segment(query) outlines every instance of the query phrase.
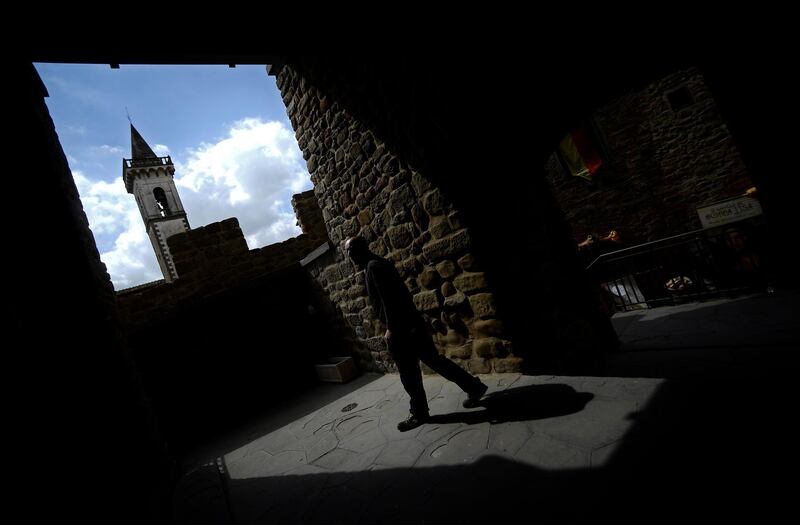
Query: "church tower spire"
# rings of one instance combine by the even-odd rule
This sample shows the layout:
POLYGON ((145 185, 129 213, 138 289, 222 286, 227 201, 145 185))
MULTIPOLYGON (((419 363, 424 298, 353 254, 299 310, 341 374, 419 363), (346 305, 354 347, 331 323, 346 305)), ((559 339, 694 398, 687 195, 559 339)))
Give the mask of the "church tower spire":
POLYGON ((131 122, 131 159, 123 159, 123 179, 128 192, 134 195, 165 280, 169 283, 178 277, 166 240, 173 235, 190 230, 186 215, 173 179, 174 166, 170 156, 158 157, 131 122))

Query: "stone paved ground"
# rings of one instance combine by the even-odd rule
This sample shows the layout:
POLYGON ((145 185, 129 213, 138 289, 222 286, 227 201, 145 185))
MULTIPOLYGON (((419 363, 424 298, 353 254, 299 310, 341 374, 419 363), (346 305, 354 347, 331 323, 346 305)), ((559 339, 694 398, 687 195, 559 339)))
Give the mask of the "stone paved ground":
MULTIPOLYGON (((632 425, 638 411, 663 381, 659 379, 631 379, 611 381, 605 378, 537 376, 503 374, 480 377, 490 388, 481 407, 469 410, 460 407, 465 395, 457 386, 435 375, 424 378, 434 421, 406 433, 399 432, 395 425, 408 414, 408 400, 397 375, 376 376, 373 382, 312 413, 225 455, 230 481, 230 497, 235 503, 236 523, 324 520, 341 513, 343 522, 393 517, 399 520, 408 513, 427 511, 435 492, 452 490, 440 478, 450 476, 449 467, 466 468, 484 461, 510 463, 538 470, 573 469, 586 470, 603 466, 632 425), (404 502, 395 508, 382 503, 388 492, 404 502), (347 499, 353 505, 344 505, 332 495, 347 499), (352 403, 356 408, 343 412, 352 403)), ((493 491, 490 487, 473 488, 482 499, 493 491)))
POLYGON ((357 389, 346 385, 321 385, 343 393, 305 411, 285 407, 291 417, 273 414, 281 423, 219 454, 219 460, 186 476, 176 499, 176 523, 434 523, 518 520, 557 523, 613 522, 740 521, 777 522, 791 507, 795 492, 790 481, 799 468, 790 421, 797 410, 798 330, 793 311, 796 300, 766 302, 757 298, 740 302, 731 312, 727 303, 710 303, 704 308, 685 304, 668 312, 644 312, 645 317, 614 319, 624 343, 622 352, 611 357, 607 369, 592 377, 503 375, 481 376, 490 388, 482 406, 468 411, 460 405, 465 396, 456 386, 435 375, 424 378, 434 420, 405 434, 397 431, 395 424, 407 415, 408 400, 397 375, 360 377, 357 389), (753 319, 747 344, 705 345, 707 328, 728 325, 728 333, 749 326, 714 319, 719 313, 753 319), (664 338, 664 345, 640 344, 654 319, 662 319, 659 330, 680 334, 685 346, 674 347, 675 338, 664 338))

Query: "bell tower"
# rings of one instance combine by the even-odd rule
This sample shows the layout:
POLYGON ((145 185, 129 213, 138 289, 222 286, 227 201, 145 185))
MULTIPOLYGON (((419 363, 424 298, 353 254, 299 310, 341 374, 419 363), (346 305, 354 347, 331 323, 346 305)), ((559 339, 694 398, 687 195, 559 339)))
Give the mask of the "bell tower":
POLYGON ((134 195, 166 283, 175 280, 178 276, 166 241, 171 236, 191 229, 173 180, 174 166, 170 156, 158 157, 131 123, 131 159, 123 159, 123 179, 128 192, 134 195))

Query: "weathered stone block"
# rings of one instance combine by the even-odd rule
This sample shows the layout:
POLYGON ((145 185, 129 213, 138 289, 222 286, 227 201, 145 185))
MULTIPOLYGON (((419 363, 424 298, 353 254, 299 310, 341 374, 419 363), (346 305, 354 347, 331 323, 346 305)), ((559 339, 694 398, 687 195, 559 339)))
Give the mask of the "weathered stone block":
POLYGON ((379 239, 374 242, 369 244, 369 249, 374 253, 380 256, 384 256, 387 254, 388 250, 383 240, 379 238, 379 239))
POLYGON ((442 216, 435 216, 430 219, 429 225, 429 229, 431 236, 435 239, 439 239, 444 237, 449 234, 452 230, 446 218, 442 216))
POLYGON ((488 287, 484 273, 480 272, 475 273, 464 273, 454 278, 453 283, 456 288, 461 292, 468 293, 486 289, 488 287))
POLYGON ((388 349, 384 337, 380 336, 376 336, 365 339, 364 343, 367 348, 372 352, 381 353, 379 352, 384 352, 388 349))
POLYGON ((402 278, 412 278, 416 279, 417 274, 421 272, 422 267, 417 260, 413 257, 408 257, 403 259, 397 267, 398 271, 402 278))
POLYGON ((469 297, 470 306, 476 317, 483 318, 491 317, 496 315, 496 306, 493 294, 489 293, 479 293, 469 297))
POLYGON ((518 373, 522 372, 523 358, 513 357, 497 358, 492 360, 495 373, 518 373))
POLYGON ((411 209, 417 202, 412 193, 411 188, 407 185, 403 185, 392 192, 389 201, 389 207, 392 211, 393 215, 405 209, 411 209))
POLYGON ((344 222, 342 232, 345 237, 351 237, 357 235, 359 231, 360 227, 356 220, 353 218, 344 222))
POLYGON ((362 297, 366 297, 366 288, 363 286, 354 286, 348 289, 347 294, 350 299, 356 299, 362 297))
POLYGON ((429 311, 434 310, 440 307, 439 299, 436 291, 425 291, 417 294, 413 297, 415 305, 419 311, 429 311))
POLYGON ((427 266, 422 272, 419 276, 418 280, 421 286, 428 290, 433 290, 438 286, 439 280, 439 274, 433 269, 427 266))
POLYGON ((372 211, 369 209, 365 209, 358 214, 358 221, 361 226, 366 226, 372 221, 373 215, 372 211))
POLYGON ((359 213, 359 209, 355 204, 351 204, 346 208, 345 209, 343 213, 345 217, 349 218, 353 217, 359 213))
POLYGON ((501 337, 505 335, 505 327, 502 321, 495 319, 486 319, 488 320, 476 319, 471 326, 471 331, 475 337, 501 337))
POLYGON ((398 212, 392 217, 391 221, 391 225, 395 226, 408 223, 412 220, 409 217, 409 213, 404 209, 398 212))
POLYGON ((364 194, 358 194, 355 199, 355 202, 357 206, 361 209, 363 209, 367 208, 370 204, 370 199, 364 194))
POLYGON ((446 199, 443 197, 438 189, 434 189, 425 195, 422 199, 422 203, 425 210, 432 216, 441 215, 447 212, 450 206, 446 199))
POLYGON ((484 358, 473 358, 468 361, 468 369, 471 373, 476 374, 487 374, 491 372, 491 364, 489 360, 484 358))
POLYGON ((440 275, 445 279, 449 279, 458 274, 460 270, 451 260, 446 260, 436 264, 436 268, 440 275))
POLYGON ((450 347, 446 348, 446 354, 448 358, 468 359, 472 356, 472 352, 471 343, 466 344, 461 346, 450 347))
POLYGON ((423 248, 426 243, 431 239, 430 233, 427 231, 423 231, 412 243, 411 248, 412 252, 416 255, 422 254, 423 248))
POLYGON ((411 252, 410 248, 402 248, 395 250, 391 251, 387 256, 387 258, 393 261, 402 261, 411 256, 411 252))
POLYGON ((501 356, 505 355, 503 341, 497 338, 491 337, 487 338, 477 339, 473 341, 473 348, 477 356, 488 358, 501 356))
POLYGON ((375 320, 375 318, 374 309, 370 306, 366 306, 362 311, 361 309, 360 316, 361 314, 363 320, 371 322, 371 321, 375 320))
POLYGON ((458 259, 458 264, 463 270, 467 271, 478 270, 475 258, 472 254, 467 254, 458 259))
POLYGON ((442 343, 449 346, 462 346, 466 339, 462 334, 451 328, 447 330, 445 335, 441 336, 440 341, 442 343))
POLYGON ((361 326, 362 322, 361 316, 358 314, 347 314, 346 313, 345 318, 354 330, 357 326, 361 326))
POLYGON ((413 188, 417 195, 422 195, 434 186, 423 176, 419 173, 413 170, 411 180, 411 184, 413 188))
POLYGON ((467 297, 461 292, 457 292, 445 298, 444 303, 445 307, 453 308, 465 303, 467 301, 467 297))
POLYGON ((410 225, 406 224, 401 224, 401 225, 390 228, 387 232, 391 245, 396 249, 404 248, 410 246, 414 238, 414 234, 410 225))
POLYGON ((423 247, 423 254, 432 262, 465 252, 470 248, 470 239, 466 229, 457 232, 447 237, 440 239, 431 241, 423 247))

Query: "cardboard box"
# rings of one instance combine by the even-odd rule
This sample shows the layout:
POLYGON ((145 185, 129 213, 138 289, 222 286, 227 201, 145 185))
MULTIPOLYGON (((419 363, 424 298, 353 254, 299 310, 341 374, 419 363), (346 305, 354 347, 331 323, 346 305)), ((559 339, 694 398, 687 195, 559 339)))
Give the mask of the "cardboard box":
POLYGON ((356 376, 356 369, 354 361, 351 357, 332 357, 315 365, 316 372, 321 381, 328 382, 344 383, 356 376))

